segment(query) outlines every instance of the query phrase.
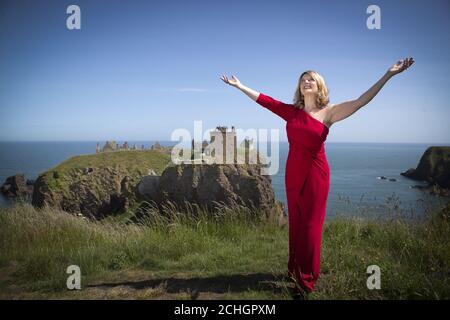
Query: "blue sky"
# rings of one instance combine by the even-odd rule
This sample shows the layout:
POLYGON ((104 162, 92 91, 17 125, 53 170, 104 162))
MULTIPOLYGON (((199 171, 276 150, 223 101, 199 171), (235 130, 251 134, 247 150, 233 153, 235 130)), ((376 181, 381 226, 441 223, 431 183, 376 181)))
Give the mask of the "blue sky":
POLYGON ((235 75, 247 86, 285 102, 291 102, 299 74, 308 69, 314 69, 323 75, 330 90, 331 104, 357 97, 375 83, 396 60, 412 55, 416 62, 410 69, 390 80, 375 99, 352 116, 332 126, 327 142, 387 142, 450 143, 449 73, 450 39, 450 1, 296 1, 77 1, 1 1, 0 6, 0 140, 170 140, 171 132, 179 127, 193 130, 195 120, 202 120, 205 129, 221 125, 234 126, 244 129, 279 129, 282 140, 286 140, 283 120, 260 106, 236 89, 226 85, 219 79, 222 74, 235 75), (66 9, 72 3, 81 7, 81 30, 67 30, 66 25, 66 9), (381 30, 369 30, 366 26, 367 8, 371 3, 381 7, 381 30))

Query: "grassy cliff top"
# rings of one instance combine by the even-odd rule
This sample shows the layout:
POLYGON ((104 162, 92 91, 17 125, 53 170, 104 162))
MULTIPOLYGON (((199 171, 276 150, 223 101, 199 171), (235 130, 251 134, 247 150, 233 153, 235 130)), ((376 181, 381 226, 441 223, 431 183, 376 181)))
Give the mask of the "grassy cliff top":
POLYGON ((125 151, 104 152, 96 154, 74 156, 68 159, 47 171, 48 172, 52 172, 56 171, 62 174, 66 173, 75 169, 96 168, 116 167, 125 168, 131 172, 138 172, 149 169, 153 169, 157 174, 161 174, 170 162, 170 155, 154 150, 129 150, 125 151))
POLYGON ((117 151, 94 154, 74 156, 64 161, 58 165, 42 173, 38 179, 36 185, 39 189, 43 184, 50 191, 69 196, 76 196, 71 190, 70 186, 75 183, 79 186, 86 184, 93 190, 90 191, 99 194, 108 187, 115 184, 114 176, 119 180, 119 177, 128 176, 135 184, 143 176, 149 175, 151 170, 160 175, 171 162, 170 155, 154 150, 128 150, 126 151, 117 151), (86 174, 86 170, 91 170, 90 175, 86 174))

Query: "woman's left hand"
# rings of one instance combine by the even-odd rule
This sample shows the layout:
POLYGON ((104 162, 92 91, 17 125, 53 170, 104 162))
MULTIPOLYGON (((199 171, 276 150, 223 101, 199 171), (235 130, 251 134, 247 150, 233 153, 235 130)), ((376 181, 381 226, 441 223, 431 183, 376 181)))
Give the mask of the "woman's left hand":
POLYGON ((414 63, 414 59, 411 57, 409 58, 407 58, 397 61, 388 71, 390 74, 395 75, 402 72, 407 69, 414 63))

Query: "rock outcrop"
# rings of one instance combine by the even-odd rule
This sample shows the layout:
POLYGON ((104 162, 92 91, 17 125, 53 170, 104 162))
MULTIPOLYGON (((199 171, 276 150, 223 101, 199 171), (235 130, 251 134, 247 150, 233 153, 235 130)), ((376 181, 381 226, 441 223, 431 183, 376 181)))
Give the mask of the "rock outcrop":
POLYGON ((283 204, 275 199, 270 176, 261 175, 261 165, 255 164, 188 164, 170 165, 170 156, 155 150, 142 151, 108 152, 72 158, 39 176, 35 183, 32 204, 37 207, 48 205, 72 213, 81 214, 90 218, 98 219, 113 214, 123 212, 131 208, 136 208, 146 202, 155 202, 160 208, 169 202, 183 208, 187 203, 201 207, 212 212, 224 206, 239 205, 254 209, 258 212, 279 216, 284 213, 283 204))
POLYGON ((446 189, 450 189, 450 147, 433 146, 428 148, 422 156, 416 169, 411 168, 400 174, 404 176, 415 180, 419 180, 428 182, 430 186, 446 189))
POLYGON ((40 175, 36 181, 33 194, 32 204, 38 208, 47 205, 60 208, 71 213, 79 213, 91 218, 99 218, 126 210, 139 202, 139 198, 136 191, 138 185, 142 178, 152 172, 161 174, 170 161, 170 156, 154 151, 129 151, 125 152, 109 152, 71 158, 60 165, 40 175), (88 162, 88 167, 84 166, 88 162))
POLYGON ((74 169, 67 173, 58 175, 58 171, 54 171, 53 176, 42 175, 36 180, 32 203, 34 206, 41 207, 45 204, 50 206, 57 207, 72 213, 80 213, 88 217, 97 218, 125 210, 137 200, 134 195, 133 184, 136 185, 140 177, 131 178, 125 169, 118 167, 106 167, 104 168, 96 168, 91 171, 86 169, 74 169))
POLYGON ((26 179, 24 174, 16 174, 16 175, 8 177, 5 181, 3 185, 1 186, 0 191, 6 196, 10 198, 20 197, 23 198, 28 198, 32 196, 33 190, 33 185, 34 181, 28 180, 26 179))
POLYGON ((149 184, 152 191, 147 193, 146 200, 150 200, 154 201, 158 204, 162 204, 168 201, 172 202, 178 206, 183 207, 187 202, 191 204, 196 204, 210 211, 214 211, 219 205, 231 205, 236 204, 254 208, 262 212, 264 211, 269 213, 274 210, 283 211, 281 204, 276 202, 271 182, 270 176, 260 174, 260 165, 252 164, 179 164, 166 168, 160 178, 145 177, 141 182, 142 185, 149 184), (146 182, 148 178, 152 182, 146 182))
POLYGON ((149 174, 149 175, 143 177, 140 181, 137 187, 137 193, 138 197, 140 200, 149 201, 158 201, 157 195, 158 193, 159 184, 160 176, 158 175, 152 170, 149 174))

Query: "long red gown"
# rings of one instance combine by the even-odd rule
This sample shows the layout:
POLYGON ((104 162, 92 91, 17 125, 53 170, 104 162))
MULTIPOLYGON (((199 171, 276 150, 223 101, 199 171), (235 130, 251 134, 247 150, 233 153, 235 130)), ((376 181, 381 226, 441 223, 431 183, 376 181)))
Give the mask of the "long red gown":
POLYGON ((319 276, 320 268, 320 254, 322 235, 322 228, 326 212, 326 205, 329 191, 330 181, 329 167, 325 152, 324 143, 329 131, 327 126, 303 110, 296 107, 292 104, 288 104, 278 101, 271 97, 260 93, 256 102, 279 116, 285 120, 289 147, 289 152, 286 165, 285 178, 285 183, 288 206, 289 232, 289 258, 288 267, 289 275, 295 278, 300 286, 309 292, 314 290, 314 286, 319 276))

